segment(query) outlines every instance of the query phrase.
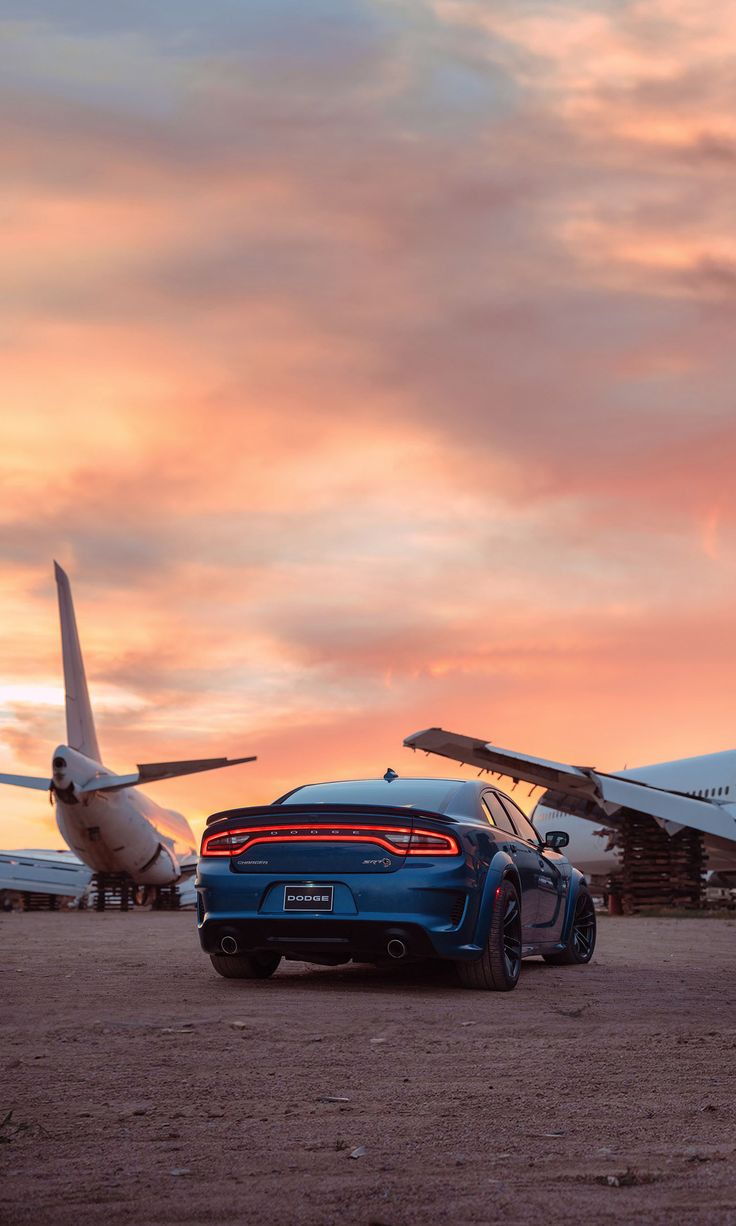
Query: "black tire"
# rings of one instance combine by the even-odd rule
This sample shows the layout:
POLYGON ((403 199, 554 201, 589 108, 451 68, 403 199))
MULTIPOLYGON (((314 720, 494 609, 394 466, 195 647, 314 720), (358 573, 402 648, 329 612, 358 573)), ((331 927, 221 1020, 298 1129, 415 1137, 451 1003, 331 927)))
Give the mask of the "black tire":
POLYGON ((248 979, 266 979, 273 975, 282 959, 279 954, 262 953, 238 954, 230 955, 210 954, 210 960, 217 973, 225 978, 248 979))
POLYGON ((500 991, 511 991, 517 986, 521 965, 521 905, 518 891, 511 880, 503 880, 496 895, 491 923, 484 951, 480 958, 471 962, 460 962, 456 964, 460 982, 464 987, 477 990, 500 991))
POLYGON ((553 965, 580 965, 588 963, 592 958, 596 943, 597 923, 593 900, 587 888, 581 886, 578 892, 567 944, 564 950, 544 955, 544 960, 553 965))

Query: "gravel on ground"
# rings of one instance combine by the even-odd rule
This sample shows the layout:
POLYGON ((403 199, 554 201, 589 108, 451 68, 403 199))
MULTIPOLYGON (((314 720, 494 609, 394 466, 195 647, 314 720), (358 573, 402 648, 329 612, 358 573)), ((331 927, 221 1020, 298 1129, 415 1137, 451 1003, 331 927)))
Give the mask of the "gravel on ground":
POLYGON ((736 1222, 736 922, 732 919, 602 918, 596 959, 587 967, 551 967, 536 959, 524 963, 519 988, 508 994, 471 992, 456 986, 451 968, 353 966, 330 969, 285 962, 271 981, 225 981, 199 950, 193 913, 128 913, 27 913, 0 916, 0 1221, 5 1226, 86 1226, 278 1223, 287 1226, 387 1226, 511 1222, 719 1226, 736 1222))

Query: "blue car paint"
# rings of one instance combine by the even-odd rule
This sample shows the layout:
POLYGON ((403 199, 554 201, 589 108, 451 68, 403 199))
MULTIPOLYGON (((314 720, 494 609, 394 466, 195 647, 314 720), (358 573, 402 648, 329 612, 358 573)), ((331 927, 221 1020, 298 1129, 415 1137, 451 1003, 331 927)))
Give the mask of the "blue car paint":
MULTIPOLYGON (((521 894, 521 881, 514 860, 498 844, 508 837, 472 810, 473 798, 489 790, 487 785, 464 784, 464 794, 471 811, 460 814, 406 813, 428 830, 451 831, 459 841, 462 853, 452 857, 405 857, 402 863, 385 870, 334 872, 335 846, 309 844, 309 871, 244 871, 233 868, 238 858, 205 856, 200 859, 196 884, 198 895, 198 926, 201 943, 206 952, 216 953, 222 932, 248 933, 256 921, 261 938, 271 922, 278 923, 279 931, 306 921, 315 933, 313 949, 342 923, 350 923, 350 932, 383 934, 398 929, 415 937, 415 948, 409 953, 457 961, 471 961, 480 957, 488 937, 497 891, 502 880, 509 876, 521 894), (283 888, 291 884, 333 885, 334 901, 332 912, 283 912, 283 888), (447 902, 461 893, 467 897, 460 921, 452 923, 447 902)), ((565 862, 567 879, 566 894, 558 903, 565 908, 564 922, 553 941, 540 925, 536 944, 524 946, 524 954, 562 950, 567 943, 582 875, 565 862)), ((266 826, 298 819, 278 803, 266 808, 238 810, 209 819, 217 832, 251 821, 266 826)), ((364 847, 380 862, 381 854, 366 840, 364 847)), ((315 822, 324 812, 309 806, 315 822)), ((384 952, 376 938, 375 958, 384 952)), ((309 961, 309 948, 303 948, 303 960, 309 961)), ((287 858, 299 853, 292 849, 283 852, 287 858)), ((289 937, 278 938, 286 949, 289 937)))
POLYGON ((382 876, 353 874, 348 882, 337 881, 332 874, 311 873, 306 883, 304 874, 291 873, 267 878, 232 873, 227 860, 200 861, 197 890, 202 906, 197 920, 201 933, 207 924, 234 925, 238 922, 278 915, 283 918, 283 911, 269 905, 287 884, 333 885, 336 889, 333 910, 328 913, 310 912, 298 913, 295 918, 327 925, 336 920, 358 918, 388 927, 416 925, 428 934, 436 956, 447 958, 478 957, 479 950, 475 942, 478 906, 473 896, 479 891, 468 878, 464 861, 458 856, 453 866, 426 864, 411 868, 412 879, 403 882, 399 893, 391 889, 393 873, 382 876), (460 924, 453 927, 448 917, 447 895, 466 893, 468 897, 460 924))

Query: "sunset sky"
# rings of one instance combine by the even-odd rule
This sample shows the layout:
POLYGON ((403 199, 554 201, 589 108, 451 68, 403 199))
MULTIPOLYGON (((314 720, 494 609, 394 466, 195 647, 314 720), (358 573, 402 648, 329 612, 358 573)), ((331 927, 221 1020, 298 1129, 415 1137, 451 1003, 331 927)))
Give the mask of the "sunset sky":
MULTIPOLYGON (((401 748, 405 735, 434 723, 540 755, 608 769, 736 746, 731 680, 736 676, 736 110, 736 9, 720 0, 492 0, 119 0, 6 0, 2 5, 1 205, 0 770, 42 774, 64 733, 54 556, 70 571, 104 759, 113 768, 178 757, 259 754, 256 765, 150 787, 150 795, 200 821, 213 809, 268 800, 300 781, 446 768, 401 748)), ((0 798, 0 847, 61 845, 46 797, 7 788, 0 798)))

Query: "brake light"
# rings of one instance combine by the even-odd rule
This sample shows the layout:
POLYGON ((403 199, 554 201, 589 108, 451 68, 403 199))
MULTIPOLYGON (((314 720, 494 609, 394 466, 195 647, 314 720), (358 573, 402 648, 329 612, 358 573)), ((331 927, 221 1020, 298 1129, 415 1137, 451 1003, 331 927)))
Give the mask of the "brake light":
POLYGON ((391 852, 411 855, 440 856, 457 855, 461 851, 454 835, 420 829, 412 831, 404 827, 377 825, 359 827, 344 825, 318 825, 298 824, 293 826, 237 828, 220 834, 214 833, 204 835, 200 855, 205 856, 234 856, 257 844, 277 842, 352 842, 376 844, 391 852))
POLYGON ((208 839, 205 837, 202 844, 202 854, 232 854, 243 846, 243 832, 238 831, 208 839), (207 845, 209 850, 205 850, 207 845))
POLYGON ((422 830, 412 831, 409 847, 409 854, 433 854, 439 852, 439 854, 457 854, 457 844, 451 836, 437 834, 422 830))

